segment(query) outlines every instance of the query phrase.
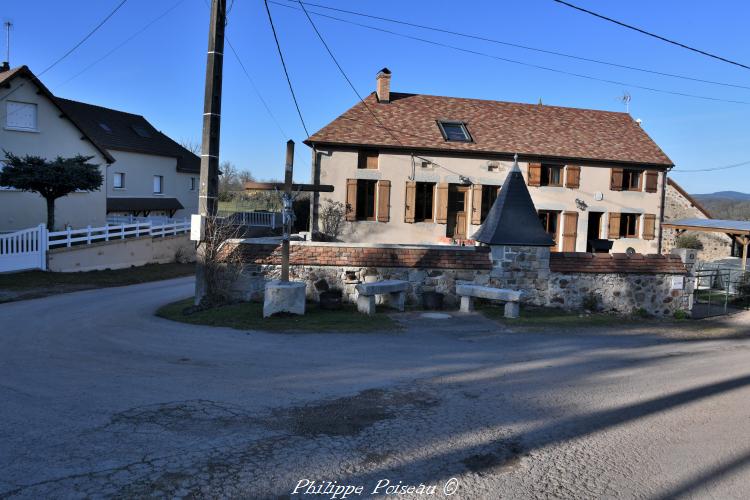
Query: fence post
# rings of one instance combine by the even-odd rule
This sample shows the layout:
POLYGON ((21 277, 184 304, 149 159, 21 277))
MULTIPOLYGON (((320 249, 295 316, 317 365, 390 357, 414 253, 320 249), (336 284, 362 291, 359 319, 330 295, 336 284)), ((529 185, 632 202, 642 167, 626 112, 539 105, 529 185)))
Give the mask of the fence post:
POLYGON ((38 232, 38 239, 40 258, 40 269, 46 272, 47 268, 47 261, 48 239, 47 229, 45 224, 40 224, 38 232))
POLYGON ((121 231, 121 239, 125 239, 125 225, 123 222, 120 226, 121 231))
POLYGON ((71 226, 68 226, 67 229, 67 247, 71 247, 71 234, 72 230, 71 226))
POLYGON ((87 244, 91 244, 92 240, 92 236, 91 225, 88 225, 87 228, 87 244))

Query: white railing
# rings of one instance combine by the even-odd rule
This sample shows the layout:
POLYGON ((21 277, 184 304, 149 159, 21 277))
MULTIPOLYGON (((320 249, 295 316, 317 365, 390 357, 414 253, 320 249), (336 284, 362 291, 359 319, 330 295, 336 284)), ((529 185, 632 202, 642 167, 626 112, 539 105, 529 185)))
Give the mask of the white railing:
POLYGON ((48 233, 48 249, 60 247, 69 247, 81 244, 90 244, 98 242, 146 236, 159 237, 181 234, 190 231, 190 221, 186 218, 169 223, 163 224, 154 224, 150 222, 137 222, 130 224, 112 224, 102 227, 76 229, 68 228, 67 230, 48 233))
POLYGON ((0 272, 14 271, 28 269, 46 269, 46 229, 44 225, 40 225, 35 228, 27 229, 6 234, 0 234, 0 272))
POLYGON ((107 215, 107 224, 117 225, 124 224, 133 224, 139 222, 149 222, 156 225, 168 224, 174 222, 180 222, 184 219, 176 219, 165 216, 156 216, 138 217, 131 215, 107 215))
POLYGON ((243 225, 259 227, 268 227, 274 229, 281 225, 281 214, 276 212, 239 212, 232 214, 232 218, 243 225))

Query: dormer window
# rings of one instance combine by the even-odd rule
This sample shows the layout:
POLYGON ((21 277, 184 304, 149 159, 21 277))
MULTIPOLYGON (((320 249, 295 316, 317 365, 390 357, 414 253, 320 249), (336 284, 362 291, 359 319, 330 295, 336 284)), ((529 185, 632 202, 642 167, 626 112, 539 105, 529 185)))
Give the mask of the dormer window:
POLYGON ((136 132, 135 133, 141 137, 146 138, 151 138, 152 136, 149 130, 144 127, 140 125, 132 125, 132 129, 136 132))
POLYGON ((472 139, 464 122, 456 121, 438 121, 438 125, 443 136, 444 140, 455 142, 472 142, 472 139))

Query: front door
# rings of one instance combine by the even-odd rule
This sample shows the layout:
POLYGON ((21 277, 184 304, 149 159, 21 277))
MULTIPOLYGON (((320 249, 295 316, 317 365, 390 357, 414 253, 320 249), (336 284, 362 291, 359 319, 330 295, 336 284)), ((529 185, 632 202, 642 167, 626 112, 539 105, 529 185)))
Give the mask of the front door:
POLYGON ((468 206, 467 208, 468 198, 469 186, 456 184, 450 184, 448 195, 448 207, 446 236, 458 240, 467 238, 467 220, 468 206))

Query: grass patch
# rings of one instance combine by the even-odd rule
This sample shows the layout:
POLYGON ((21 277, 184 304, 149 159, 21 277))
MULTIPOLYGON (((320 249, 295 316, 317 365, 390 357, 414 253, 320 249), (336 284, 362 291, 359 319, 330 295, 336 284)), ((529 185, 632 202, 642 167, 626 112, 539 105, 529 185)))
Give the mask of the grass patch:
POLYGON ((171 263, 164 264, 151 264, 123 269, 80 272, 59 272, 29 271, 17 273, 0 274, 0 290, 8 293, 0 298, 0 302, 5 301, 40 297, 55 294, 97 288, 129 285, 193 275, 195 268, 195 264, 171 263))
POLYGON ((241 330, 286 331, 335 332, 356 332, 389 331, 400 329, 399 325, 385 314, 379 313, 373 316, 368 316, 357 312, 356 307, 345 304, 340 311, 321 310, 316 303, 307 303, 305 316, 285 315, 263 318, 261 303, 238 303, 186 314, 183 312, 193 304, 193 299, 185 299, 162 307, 156 312, 157 316, 175 321, 200 325, 228 327, 241 330))
POLYGON ((509 325, 524 327, 570 328, 591 327, 600 327, 621 326, 625 324, 636 324, 644 319, 613 314, 599 313, 585 314, 567 311, 555 308, 535 307, 520 307, 520 318, 510 319, 504 317, 504 306, 491 302, 481 303, 477 300, 476 309, 488 318, 501 321, 509 325))

